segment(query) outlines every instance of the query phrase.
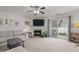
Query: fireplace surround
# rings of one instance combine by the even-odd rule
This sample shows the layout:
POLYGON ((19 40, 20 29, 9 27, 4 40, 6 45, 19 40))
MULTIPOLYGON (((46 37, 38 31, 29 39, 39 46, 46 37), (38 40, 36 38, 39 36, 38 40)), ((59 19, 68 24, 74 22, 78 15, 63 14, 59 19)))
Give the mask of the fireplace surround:
POLYGON ((34 36, 41 36, 41 30, 34 30, 34 36))

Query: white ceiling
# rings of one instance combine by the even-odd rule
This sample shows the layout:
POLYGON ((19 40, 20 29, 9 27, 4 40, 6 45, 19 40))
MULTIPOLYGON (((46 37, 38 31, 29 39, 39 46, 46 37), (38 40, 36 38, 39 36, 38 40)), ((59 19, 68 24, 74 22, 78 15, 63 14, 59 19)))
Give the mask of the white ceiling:
MULTIPOLYGON (((46 12, 45 13, 43 16, 43 14, 39 14, 35 16, 33 12, 28 13, 25 11, 32 10, 32 8, 28 6, 0 6, 0 11, 7 12, 16 13, 20 15, 25 16, 30 18, 37 17, 46 17, 53 16, 53 15, 65 13, 74 11, 79 9, 79 6, 46 6, 46 9, 42 11, 46 12)), ((41 7, 41 6, 40 5, 40 7, 41 7)))

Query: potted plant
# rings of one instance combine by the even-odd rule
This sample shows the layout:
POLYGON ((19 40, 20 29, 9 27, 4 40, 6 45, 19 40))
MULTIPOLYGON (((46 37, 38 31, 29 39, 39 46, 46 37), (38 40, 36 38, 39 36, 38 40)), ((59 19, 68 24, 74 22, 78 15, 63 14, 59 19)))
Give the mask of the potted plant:
POLYGON ((59 33, 59 35, 66 36, 67 36, 67 33, 63 32, 65 33, 59 33))
POLYGON ((47 37, 48 35, 47 36, 47 31, 43 32, 42 31, 41 37, 47 37))

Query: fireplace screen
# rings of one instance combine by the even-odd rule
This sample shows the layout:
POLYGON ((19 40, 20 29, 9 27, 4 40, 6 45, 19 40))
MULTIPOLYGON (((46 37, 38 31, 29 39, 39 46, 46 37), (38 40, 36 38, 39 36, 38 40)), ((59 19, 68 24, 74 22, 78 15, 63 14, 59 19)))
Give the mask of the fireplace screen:
POLYGON ((35 30, 34 32, 34 36, 41 36, 41 30, 35 30))

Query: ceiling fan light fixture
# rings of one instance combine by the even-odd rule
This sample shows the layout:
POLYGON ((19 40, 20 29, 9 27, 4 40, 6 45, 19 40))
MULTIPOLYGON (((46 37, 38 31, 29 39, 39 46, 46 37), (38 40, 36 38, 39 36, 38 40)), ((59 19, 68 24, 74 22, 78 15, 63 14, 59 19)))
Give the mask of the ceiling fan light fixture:
POLYGON ((37 12, 38 11, 34 11, 35 15, 37 12))
POLYGON ((34 11, 35 14, 39 14, 39 11, 34 11))
POLYGON ((47 9, 44 7, 39 8, 41 7, 39 6, 29 6, 34 10, 26 11, 29 12, 33 12, 35 16, 36 15, 40 13, 42 14, 46 14, 41 10, 43 9, 47 9))
POLYGON ((37 11, 37 14, 39 14, 39 11, 37 11))

